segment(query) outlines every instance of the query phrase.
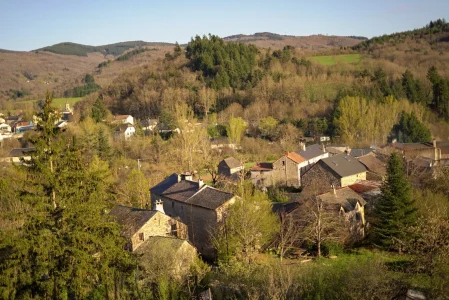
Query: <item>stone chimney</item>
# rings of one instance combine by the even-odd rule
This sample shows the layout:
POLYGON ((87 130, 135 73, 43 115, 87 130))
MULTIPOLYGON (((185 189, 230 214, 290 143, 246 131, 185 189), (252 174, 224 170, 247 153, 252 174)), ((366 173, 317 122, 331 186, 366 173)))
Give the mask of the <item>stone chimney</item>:
POLYGON ((201 189, 204 185, 203 179, 200 177, 198 181, 198 189, 201 189))
POLYGON ((188 172, 183 172, 185 173, 180 174, 180 180, 178 180, 178 182, 183 180, 187 180, 192 181, 193 178, 192 173, 188 172))
POLYGON ((165 212, 163 206, 163 201, 161 200, 156 200, 154 208, 154 210, 158 211, 164 214, 165 214, 165 212))
POLYGON ((326 151, 326 149, 324 143, 322 145, 322 152, 325 153, 326 151))
POLYGON ((300 142, 299 145, 301 151, 306 151, 306 146, 304 142, 300 142))

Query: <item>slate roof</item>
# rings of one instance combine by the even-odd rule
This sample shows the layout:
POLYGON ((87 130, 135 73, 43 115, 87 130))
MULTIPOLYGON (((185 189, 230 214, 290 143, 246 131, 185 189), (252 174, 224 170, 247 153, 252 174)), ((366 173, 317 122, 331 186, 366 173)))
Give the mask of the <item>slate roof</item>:
POLYGON ((37 149, 33 148, 13 148, 9 153, 9 157, 19 157, 26 156, 30 155, 30 153, 35 151, 37 149))
POLYGON ((354 157, 358 157, 366 155, 376 150, 373 148, 359 148, 357 149, 351 149, 349 154, 354 157))
POLYGON ((172 175, 159 184, 150 189, 152 193, 163 196, 172 200, 210 209, 214 210, 222 205, 234 197, 233 193, 224 192, 204 184, 200 189, 198 182, 186 180, 177 181, 177 173, 172 175), (176 182, 175 181, 175 177, 176 174, 176 182))
POLYGON ((365 172, 367 171, 366 167, 355 158, 351 156, 349 156, 344 153, 332 156, 328 158, 323 159, 319 160, 326 165, 341 177, 351 176, 352 175, 365 172))
POLYGON ((271 163, 262 162, 264 163, 259 163, 251 168, 251 171, 269 171, 273 170, 273 164, 271 163))
POLYGON ((174 173, 173 174, 169 176, 159 183, 151 188, 150 191, 155 194, 160 195, 166 190, 173 185, 178 182, 178 174, 174 173))
POLYGON ((222 205, 234 197, 233 193, 224 192, 206 185, 199 192, 185 202, 190 204, 214 210, 222 205))
POLYGON ((323 203, 330 205, 335 204, 340 204, 344 208, 345 212, 353 211, 358 201, 362 206, 366 205, 366 201, 357 193, 348 187, 343 187, 345 188, 336 189, 335 192, 333 191, 317 196, 318 198, 322 199, 323 203))
POLYGON ((238 160, 233 157, 229 157, 223 160, 226 165, 231 169, 241 167, 242 165, 242 163, 238 160))
POLYGON ((301 150, 298 150, 294 152, 298 154, 307 160, 310 160, 321 155, 325 153, 325 151, 323 152, 322 146, 318 144, 313 144, 315 145, 308 146, 305 151, 301 150))
POLYGON ((149 210, 117 205, 110 211, 110 215, 115 217, 117 222, 122 226, 122 235, 127 238, 131 238, 134 234, 150 220, 153 216, 159 212, 155 210, 149 210))
POLYGON ((384 176, 386 175, 386 168, 385 164, 371 153, 366 155, 358 157, 358 160, 370 171, 376 174, 384 176))

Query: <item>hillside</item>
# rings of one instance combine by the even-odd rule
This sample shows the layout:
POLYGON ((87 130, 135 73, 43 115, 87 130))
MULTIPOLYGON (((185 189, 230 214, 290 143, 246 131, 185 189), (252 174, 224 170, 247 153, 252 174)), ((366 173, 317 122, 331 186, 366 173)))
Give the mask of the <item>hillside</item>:
POLYGON ((34 50, 37 51, 46 51, 58 54, 67 55, 87 56, 89 53, 93 53, 97 52, 105 55, 109 55, 118 56, 122 54, 126 51, 137 47, 152 46, 150 47, 169 46, 174 46, 174 44, 166 43, 151 42, 137 41, 130 41, 126 42, 123 42, 111 44, 106 45, 96 46, 85 45, 67 42, 57 44, 50 46, 34 50))
POLYGON ((351 47, 356 45, 366 38, 360 37, 354 37, 332 36, 322 35, 300 36, 281 35, 267 32, 263 32, 261 33, 257 33, 250 35, 241 34, 224 37, 222 40, 246 43, 250 43, 262 48, 282 49, 284 47, 288 45, 293 46, 297 48, 311 50, 321 50, 336 47, 351 47))
MULTIPOLYGON (((105 62, 105 56, 99 52, 93 52, 85 56, 55 54, 47 51, 28 52, 10 51, 0 51, 0 99, 11 99, 12 95, 19 93, 20 99, 34 99, 44 96, 46 90, 50 90, 54 92, 57 97, 62 97, 63 91, 81 84, 82 78, 87 74, 91 74, 98 78, 97 82, 102 86, 106 85, 124 69, 154 60, 163 57, 164 53, 172 49, 172 46, 163 46, 161 47, 151 47, 149 51, 134 56, 127 61, 115 62, 100 70, 98 67, 100 63, 105 62)), ((106 59, 115 59, 112 55, 108 55, 106 59)))

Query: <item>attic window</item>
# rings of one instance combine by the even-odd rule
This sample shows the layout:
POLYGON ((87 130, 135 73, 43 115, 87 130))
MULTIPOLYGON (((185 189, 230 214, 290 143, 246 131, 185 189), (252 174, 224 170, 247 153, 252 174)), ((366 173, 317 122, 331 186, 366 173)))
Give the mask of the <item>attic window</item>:
POLYGON ((142 241, 146 240, 145 239, 145 233, 143 232, 141 233, 139 233, 139 239, 142 241))
POLYGON ((285 161, 282 161, 282 166, 285 166, 285 161))

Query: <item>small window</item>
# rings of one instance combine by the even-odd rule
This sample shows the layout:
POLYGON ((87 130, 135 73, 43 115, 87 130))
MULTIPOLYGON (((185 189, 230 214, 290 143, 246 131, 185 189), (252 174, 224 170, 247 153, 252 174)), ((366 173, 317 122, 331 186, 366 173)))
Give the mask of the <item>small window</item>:
POLYGON ((139 234, 139 237, 141 241, 145 241, 145 233, 143 232, 139 234))
POLYGON ((176 222, 175 224, 172 224, 171 227, 171 234, 176 237, 178 237, 177 226, 176 222))
POLYGON ((282 166, 285 166, 285 161, 282 161, 282 166))
POLYGON ((172 202, 172 210, 174 208, 175 204, 176 203, 172 202))

